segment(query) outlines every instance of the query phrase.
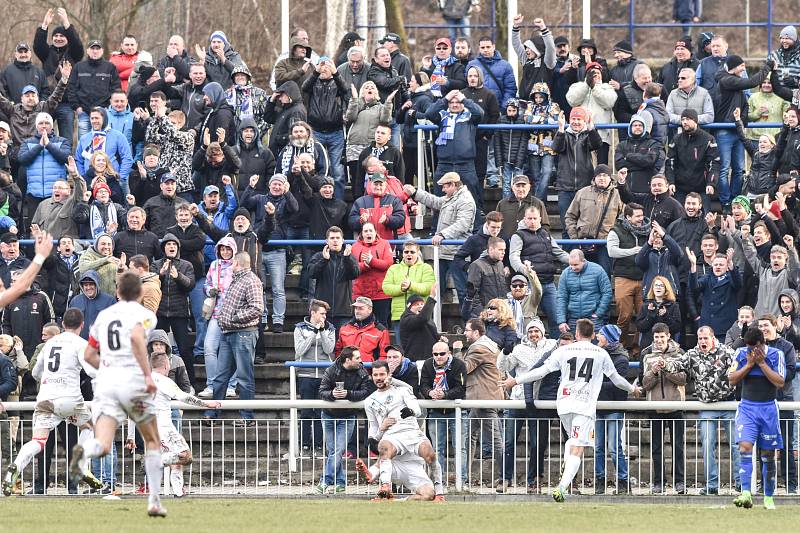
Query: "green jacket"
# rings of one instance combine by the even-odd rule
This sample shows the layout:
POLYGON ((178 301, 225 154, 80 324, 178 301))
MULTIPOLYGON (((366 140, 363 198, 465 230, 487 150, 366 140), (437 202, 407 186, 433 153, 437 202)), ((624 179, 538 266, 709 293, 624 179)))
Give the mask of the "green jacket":
MULTIPOLYGON (((759 91, 753 93, 748 100, 748 115, 750 126, 754 126, 759 122, 768 122, 783 123, 783 114, 791 104, 774 93, 763 93, 759 91), (769 116, 761 116, 759 109, 762 106, 767 107, 769 111, 769 116)), ((771 128, 752 128, 747 130, 747 135, 749 139, 758 140, 762 134, 767 134, 776 137, 779 130, 771 128)))
POLYGON ((408 297, 413 294, 418 294, 424 298, 428 297, 435 282, 434 268, 424 262, 419 256, 415 265, 409 266, 403 262, 390 266, 383 280, 382 289, 385 294, 392 297, 391 316, 392 321, 400 319, 402 314, 405 310, 408 297), (406 291, 401 291, 401 284, 407 276, 412 282, 406 291))

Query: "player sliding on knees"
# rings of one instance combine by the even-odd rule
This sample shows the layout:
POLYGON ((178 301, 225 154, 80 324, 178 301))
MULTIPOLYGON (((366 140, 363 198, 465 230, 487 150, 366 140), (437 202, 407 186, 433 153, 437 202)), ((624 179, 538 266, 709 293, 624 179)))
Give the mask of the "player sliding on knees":
POLYGON ((443 501, 442 472, 431 443, 420 429, 417 418, 422 412, 410 386, 404 383, 392 380, 388 365, 384 360, 373 362, 372 378, 377 390, 366 399, 365 408, 369 425, 369 447, 379 454, 379 463, 370 470, 359 458, 356 463, 356 468, 370 483, 377 472, 381 485, 373 501, 390 500, 394 497, 391 488, 392 480, 414 491, 409 500, 443 501), (428 463, 433 475, 433 481, 427 476, 423 463, 428 463))
MULTIPOLYGON (((174 381, 168 377, 169 369, 169 361, 167 353, 153 353, 150 358, 150 363, 152 370, 152 377, 157 389, 154 400, 158 430, 162 449, 161 463, 163 468, 170 467, 170 482, 174 497, 181 497, 185 494, 183 488, 184 484, 183 467, 192 464, 192 456, 190 448, 186 440, 176 429, 172 421, 170 402, 176 400, 200 407, 216 409, 221 405, 219 401, 204 401, 190 394, 183 392, 174 381)), ((133 438, 135 427, 134 421, 129 418, 126 448, 133 450, 137 447, 133 438)))
POLYGON ((785 385, 786 366, 784 351, 766 345, 762 327, 775 327, 776 318, 772 315, 764 315, 758 319, 759 329, 749 328, 743 337, 745 346, 738 349, 728 376, 731 386, 742 384, 741 400, 736 413, 736 429, 740 455, 740 467, 739 471, 742 488, 742 492, 734 501, 735 506, 750 509, 753 504, 751 489, 753 445, 757 440, 761 454, 764 495, 763 505, 767 509, 776 509, 773 497, 776 485, 775 450, 782 449, 783 444, 779 421, 779 410, 776 400, 778 391, 785 385))
MULTIPOLYGON (((80 430, 78 442, 82 444, 92 436, 91 412, 84 402, 80 387, 80 374, 83 367, 94 373, 94 369, 84 365, 84 352, 87 342, 79 336, 83 326, 83 314, 79 309, 71 308, 64 313, 63 320, 65 331, 48 340, 41 351, 32 372, 33 377, 41 383, 33 416, 33 430, 32 439, 23 446, 13 463, 9 465, 2 485, 3 495, 10 496, 24 468, 40 453, 44 450, 50 432, 63 421, 76 425, 80 430)), ((80 479, 94 489, 102 489, 102 483, 87 470, 80 479)))
POLYGON ((149 491, 148 512, 150 516, 166 517, 167 512, 161 504, 159 493, 163 472, 161 462, 160 442, 153 398, 156 386, 151 375, 146 346, 146 338, 157 322, 155 314, 141 305, 142 285, 139 276, 132 272, 124 272, 117 277, 117 303, 100 312, 91 328, 85 355, 86 362, 99 370, 97 375, 95 393, 92 409, 96 436, 74 446, 69 475, 75 480, 81 480, 88 470, 89 459, 106 456, 113 446, 117 427, 129 418, 137 423, 145 445, 144 462, 149 491))
POLYGON ((516 385, 540 380, 550 373, 559 370, 561 374, 557 402, 557 411, 563 426, 569 437, 565 444, 564 459, 564 466, 560 482, 552 494, 555 501, 560 503, 565 500, 565 495, 580 467, 585 447, 594 447, 594 434, 597 399, 601 389, 604 376, 608 376, 615 386, 630 393, 637 397, 641 396, 641 388, 629 383, 617 373, 610 357, 606 351, 590 342, 594 337, 594 325, 589 319, 578 319, 576 326, 576 342, 557 349, 537 367, 516 377, 511 377, 500 383, 509 389, 516 385))

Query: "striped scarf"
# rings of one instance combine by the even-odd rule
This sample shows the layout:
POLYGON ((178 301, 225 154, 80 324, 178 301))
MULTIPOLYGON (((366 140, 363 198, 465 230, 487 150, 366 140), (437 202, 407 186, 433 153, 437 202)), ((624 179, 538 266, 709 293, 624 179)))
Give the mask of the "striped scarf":
POLYGON ((431 59, 434 67, 430 80, 431 82, 431 93, 437 97, 442 97, 442 88, 439 82, 439 77, 445 76, 445 68, 456 62, 457 58, 451 55, 447 59, 442 60, 435 56, 431 59))
POLYGON ((452 113, 447 110, 442 110, 440 113, 441 119, 439 135, 435 141, 436 146, 440 146, 445 145, 448 141, 454 139, 454 131, 457 123, 468 122, 471 118, 471 112, 466 109, 459 114, 452 113))
POLYGON ((433 388, 445 391, 449 390, 446 374, 450 368, 453 358, 452 354, 448 359, 447 363, 441 368, 437 366, 434 360, 434 364, 435 376, 433 382, 433 388))

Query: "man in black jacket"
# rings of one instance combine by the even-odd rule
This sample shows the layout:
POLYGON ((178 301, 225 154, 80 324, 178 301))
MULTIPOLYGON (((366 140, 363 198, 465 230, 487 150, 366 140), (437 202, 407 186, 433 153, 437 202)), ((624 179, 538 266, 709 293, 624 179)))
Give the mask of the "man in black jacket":
POLYGON ((265 120, 273 125, 270 137, 269 148, 273 154, 279 154, 284 147, 289 143, 289 137, 293 126, 295 122, 307 120, 307 111, 302 98, 300 87, 293 81, 287 81, 279 86, 271 96, 267 104, 264 116, 265 120))
POLYGON ((67 101, 77 113, 78 121, 78 134, 79 138, 91 130, 88 111, 94 107, 108 107, 111 94, 122 87, 118 72, 113 63, 103 59, 103 48, 101 42, 97 40, 93 40, 88 43, 87 59, 76 64, 72 70, 67 88, 67 101))
POLYGON ((45 260, 38 280, 42 289, 52 302, 56 320, 59 324, 73 294, 77 293, 78 256, 74 252, 74 242, 72 236, 67 235, 59 238, 57 249, 45 260))
POLYGON ((205 66, 201 63, 192 63, 189 68, 189 81, 179 85, 174 85, 166 92, 170 100, 170 108, 182 110, 186 117, 186 125, 187 129, 195 129, 201 125, 205 117, 206 113, 206 109, 203 90, 208 81, 205 66))
POLYGON ((344 236, 341 227, 333 226, 328 229, 326 236, 327 243, 321 252, 317 252, 311 259, 309 268, 311 278, 316 280, 314 298, 328 303, 331 307, 329 320, 338 329, 352 318, 352 281, 356 279, 360 273, 357 260, 351 255, 351 245, 344 245, 344 236))
POLYGON ((622 168, 617 175, 617 188, 621 200, 626 203, 634 202, 640 204, 644 207, 644 215, 651 221, 655 221, 664 228, 682 216, 684 212, 683 207, 669 193, 667 178, 660 174, 654 175, 650 181, 650 193, 635 193, 630 191, 627 185, 627 169, 622 168))
POLYGON ((375 129, 374 140, 366 147, 362 151, 359 155, 358 162, 358 179, 362 182, 364 181, 366 172, 364 165, 365 160, 371 156, 377 157, 382 162, 389 175, 397 177, 401 179, 405 174, 405 166, 402 153, 400 148, 391 143, 393 133, 392 128, 387 125, 379 124, 375 129))
POLYGON ((144 229, 145 223, 147 216, 145 210, 137 206, 133 206, 128 211, 126 216, 127 228, 125 231, 119 231, 114 235, 113 242, 113 247, 116 258, 123 253, 129 258, 135 255, 144 255, 149 258, 157 259, 161 257, 162 253, 158 237, 151 231, 144 229))
POLYGON ((144 208, 146 215, 146 227, 157 236, 163 236, 171 225, 176 213, 176 208, 180 205, 188 202, 176 196, 176 180, 174 175, 170 173, 166 173, 161 176, 160 181, 161 194, 155 197, 151 198, 145 203, 144 208))
MULTIPOLYGON (((2 333, 19 337, 22 341, 23 349, 32 355, 37 345, 41 343, 42 328, 54 319, 54 313, 51 301, 43 291, 39 290, 39 286, 35 284, 13 302, 4 308, 2 312, 2 333)), ((12 285, 19 277, 23 270, 15 270, 10 273, 12 285)))
POLYGON ((409 82, 414 72, 412 64, 409 57, 400 52, 399 46, 403 41, 397 33, 387 33, 378 43, 380 44, 390 52, 392 66, 397 72, 401 76, 405 77, 409 82))
POLYGON ((275 172, 275 156, 262 144, 260 132, 254 120, 249 117, 245 117, 240 121, 238 143, 233 150, 238 154, 239 162, 238 174, 242 177, 238 179, 237 188, 240 196, 248 184, 250 177, 257 174, 260 178, 255 188, 257 192, 263 194, 267 189, 267 181, 275 172))
POLYGON ((15 46, 14 61, 6 66, 0 74, 0 87, 7 98, 16 103, 20 102, 23 88, 27 86, 35 87, 41 98, 46 98, 50 92, 44 71, 39 67, 32 64, 30 46, 25 42, 20 42, 15 46))
POLYGON ((699 62, 692 53, 692 41, 690 36, 683 36, 675 42, 673 56, 670 61, 662 66, 656 81, 661 84, 663 88, 661 96, 663 101, 666 103, 668 97, 672 90, 676 89, 679 74, 682 69, 688 68, 696 72, 699 62))
POLYGON ((703 200, 703 206, 706 212, 710 212, 710 196, 714 191, 714 186, 720 173, 720 160, 717 142, 712 135, 700 129, 698 125, 698 114, 696 110, 687 107, 681 114, 681 128, 668 146, 665 173, 670 184, 669 189, 680 203, 690 192, 695 192, 700 194, 703 200))
POLYGON ((400 105, 405 98, 403 94, 407 85, 407 81, 406 77, 400 74, 393 66, 390 51, 383 47, 379 47, 375 51, 372 63, 367 74, 367 79, 374 82, 378 89, 381 102, 388 104, 393 97, 399 93, 400 98, 394 101, 395 108, 399 108, 400 105))
POLYGON ((438 330, 433 320, 433 314, 436 304, 436 295, 437 284, 434 283, 431 290, 432 295, 425 299, 416 293, 408 297, 407 306, 400 319, 400 340, 405 354, 413 361, 425 360, 432 348, 439 338, 438 330))
POLYGON ((487 249, 488 253, 470 264, 467 279, 467 296, 462 307, 462 318, 466 320, 478 317, 490 300, 505 297, 507 290, 506 275, 503 263, 507 245, 503 239, 495 236, 488 239, 487 249))

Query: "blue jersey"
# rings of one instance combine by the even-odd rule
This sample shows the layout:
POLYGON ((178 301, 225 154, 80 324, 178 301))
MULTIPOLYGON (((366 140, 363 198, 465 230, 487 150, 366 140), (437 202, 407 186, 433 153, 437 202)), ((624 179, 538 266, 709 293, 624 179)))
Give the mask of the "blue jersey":
MULTIPOLYGON (((754 366, 749 371, 742 383, 742 401, 767 402, 776 400, 778 389, 768 380, 759 366, 754 366)), ((784 378, 786 377, 786 370, 785 355, 783 351, 773 347, 764 346, 765 350, 765 361, 770 368, 784 378)), ((730 372, 734 372, 747 365, 747 355, 752 348, 745 346, 737 350, 730 372)))

